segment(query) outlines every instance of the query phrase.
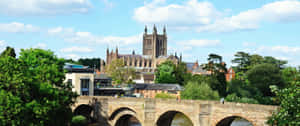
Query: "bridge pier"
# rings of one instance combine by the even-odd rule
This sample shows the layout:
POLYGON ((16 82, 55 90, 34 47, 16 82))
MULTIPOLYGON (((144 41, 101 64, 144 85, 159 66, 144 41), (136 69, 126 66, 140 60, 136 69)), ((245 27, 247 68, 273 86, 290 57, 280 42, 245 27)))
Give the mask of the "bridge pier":
POLYGON ((156 101, 153 99, 145 99, 144 110, 144 125, 142 126, 154 126, 156 125, 155 122, 156 105, 156 101))

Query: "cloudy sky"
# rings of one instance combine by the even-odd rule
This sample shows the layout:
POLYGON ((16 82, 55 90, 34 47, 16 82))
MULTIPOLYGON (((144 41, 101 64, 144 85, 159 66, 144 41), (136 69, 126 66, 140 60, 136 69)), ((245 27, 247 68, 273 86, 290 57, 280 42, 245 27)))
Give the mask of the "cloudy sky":
POLYGON ((114 48, 118 45, 120 53, 129 53, 133 50, 140 54, 142 50, 142 35, 146 24, 148 27, 148 32, 152 32, 153 23, 158 27, 158 32, 162 33, 162 27, 166 24, 168 37, 168 54, 182 53, 185 61, 192 62, 199 60, 200 63, 205 63, 209 53, 216 53, 222 55, 227 63, 229 64, 235 52, 242 51, 259 54, 265 56, 273 56, 277 58, 289 61, 289 65, 295 66, 300 64, 300 0, 246 0, 178 0, 0 0, 0 52, 7 46, 13 46, 18 52, 22 48, 38 48, 49 49, 53 51, 60 57, 77 59, 82 57, 85 58, 98 57, 105 58, 106 48, 114 48))

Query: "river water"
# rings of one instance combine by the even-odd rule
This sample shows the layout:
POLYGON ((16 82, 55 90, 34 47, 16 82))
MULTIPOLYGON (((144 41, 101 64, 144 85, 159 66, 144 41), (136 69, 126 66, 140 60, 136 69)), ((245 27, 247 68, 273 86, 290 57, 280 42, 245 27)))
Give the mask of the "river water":
MULTIPOLYGON (((171 126, 191 126, 193 125, 189 118, 184 115, 180 113, 179 113, 177 114, 176 114, 172 122, 171 126)), ((234 121, 233 122, 231 125, 232 126, 252 126, 252 124, 246 120, 240 119, 234 121)), ((139 124, 133 124, 130 126, 142 126, 139 124)))

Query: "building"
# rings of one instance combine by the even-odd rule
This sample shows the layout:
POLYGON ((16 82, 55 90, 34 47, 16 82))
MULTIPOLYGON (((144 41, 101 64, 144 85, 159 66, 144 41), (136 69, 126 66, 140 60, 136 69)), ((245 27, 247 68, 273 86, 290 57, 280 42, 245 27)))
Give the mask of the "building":
POLYGON ((100 93, 101 91, 99 90, 105 90, 103 89, 112 87, 112 83, 111 85, 112 80, 109 76, 108 78, 105 74, 96 74, 94 71, 94 69, 89 68, 85 66, 80 65, 72 64, 67 63, 64 67, 65 70, 67 70, 67 72, 65 76, 65 82, 70 84, 73 86, 72 91, 77 92, 77 94, 81 95, 96 96, 101 94, 105 95, 109 95, 112 93, 110 92, 118 92, 117 88, 116 91, 109 91, 111 90, 106 91, 110 94, 106 94, 106 92, 100 93))
POLYGON ((180 97, 180 93, 182 89, 180 85, 176 84, 135 84, 134 87, 134 94, 139 95, 141 95, 141 97, 148 98, 155 98, 156 94, 161 93, 166 93, 172 95, 176 97, 180 97))
POLYGON ((203 66, 202 66, 198 64, 198 60, 194 63, 186 63, 187 71, 187 72, 192 74, 195 75, 195 74, 200 75, 210 75, 211 73, 211 72, 204 69, 203 66))
MULTIPOLYGON (((135 82, 140 83, 153 83, 154 77, 154 73, 156 69, 156 68, 159 64, 168 60, 172 61, 176 64, 177 64, 182 61, 182 56, 178 57, 177 54, 168 56, 167 53, 167 35, 165 26, 163 29, 163 34, 158 34, 156 26, 154 25, 152 34, 148 34, 146 25, 143 36, 143 53, 142 55, 136 54, 134 50, 133 49, 132 54, 120 54, 117 47, 115 51, 107 49, 106 54, 106 65, 108 65, 114 60, 118 59, 122 59, 126 67, 130 67, 134 68, 139 76, 137 76, 135 82)), ((101 63, 103 67, 104 62, 102 60, 101 63)))
POLYGON ((233 68, 231 66, 227 71, 226 76, 225 74, 226 78, 226 81, 230 81, 234 79, 235 77, 235 72, 233 68))

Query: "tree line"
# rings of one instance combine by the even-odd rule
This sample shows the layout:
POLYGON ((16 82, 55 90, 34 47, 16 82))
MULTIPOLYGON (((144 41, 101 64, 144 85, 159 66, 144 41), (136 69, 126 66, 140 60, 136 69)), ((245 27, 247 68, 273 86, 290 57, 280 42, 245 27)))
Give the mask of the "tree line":
MULTIPOLYGON (((300 120, 299 116, 300 110, 300 74, 299 69, 292 67, 286 67, 287 61, 282 61, 270 56, 265 57, 255 54, 251 54, 243 52, 237 52, 232 62, 235 64, 236 78, 227 83, 225 76, 227 72, 226 65, 222 60, 222 56, 215 54, 210 54, 207 59, 207 63, 202 65, 205 70, 210 71, 211 75, 193 75, 187 71, 186 64, 182 62, 178 64, 174 64, 170 61, 166 61, 158 66, 155 72, 155 83, 177 83, 185 87, 180 96, 184 99, 193 99, 218 100, 225 97, 225 101, 273 105, 279 105, 281 109, 270 117, 268 124, 283 126, 288 125, 300 125, 300 120)), ((52 52, 48 50, 36 49, 22 49, 17 58, 13 48, 8 47, 0 55, 0 125, 6 126, 31 125, 46 126, 61 125, 59 126, 69 125, 73 116, 70 106, 74 104, 77 94, 72 92, 72 85, 63 82, 65 74, 63 67, 66 61, 65 59, 59 58, 52 52)), ((125 66, 122 61, 114 61, 111 67, 107 66, 106 71, 117 71, 117 73, 112 72, 110 73, 118 83, 130 83, 131 79, 135 72, 128 68, 120 68, 125 66)), ((75 117, 74 120, 80 120, 75 117)))
POLYGON ((236 65, 233 68, 236 73, 235 78, 227 83, 225 76, 227 72, 226 64, 222 60, 222 56, 215 54, 210 54, 207 59, 207 63, 201 65, 205 70, 210 72, 210 75, 193 75, 187 72, 186 64, 182 63, 175 65, 170 60, 159 65, 155 73, 156 77, 155 83, 177 83, 185 87, 181 94, 182 99, 186 99, 217 100, 223 98, 227 101, 234 102, 258 104, 273 105, 279 105, 281 109, 271 117, 268 122, 269 124, 281 126, 290 125, 300 125, 300 120, 299 116, 300 110, 300 71, 295 67, 287 67, 287 61, 280 60, 270 56, 263 56, 256 54, 251 54, 244 52, 237 52, 234 56, 232 63, 236 65))

